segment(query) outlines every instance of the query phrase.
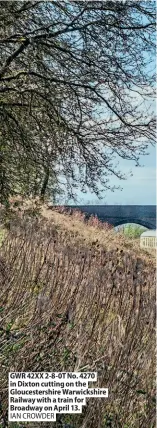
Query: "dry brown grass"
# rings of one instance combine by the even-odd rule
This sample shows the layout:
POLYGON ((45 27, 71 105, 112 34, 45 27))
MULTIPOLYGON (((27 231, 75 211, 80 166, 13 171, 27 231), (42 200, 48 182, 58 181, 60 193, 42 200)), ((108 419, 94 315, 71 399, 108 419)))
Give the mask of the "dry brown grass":
POLYGON ((96 241, 102 246, 106 249, 110 250, 115 248, 124 249, 130 253, 133 250, 137 254, 143 258, 148 260, 155 259, 155 251, 149 252, 145 250, 140 248, 139 243, 139 239, 130 240, 130 239, 126 237, 123 233, 115 233, 114 229, 104 230, 106 229, 100 229, 81 222, 77 216, 70 216, 62 214, 52 209, 49 209, 46 205, 41 207, 41 215, 47 219, 58 227, 63 230, 68 230, 75 235, 75 239, 80 242, 83 240, 88 244, 91 245, 94 239, 96 241))
MULTIPOLYGON (((60 422, 46 424, 42 423, 42 427, 65 427, 64 422, 69 420, 72 427, 77 428, 151 428, 155 428, 154 387, 155 331, 155 266, 154 259, 139 248, 135 252, 135 247, 122 236, 115 235, 113 231, 101 231, 83 224, 79 220, 53 212, 42 206, 41 211, 42 217, 34 218, 27 215, 11 221, 10 230, 0 250, 1 264, 0 263, 1 281, 0 299, 1 303, 1 370, 0 374, 2 410, 5 426, 7 426, 7 371, 70 371, 85 370, 98 372, 98 387, 109 387, 109 400, 90 399, 82 414, 74 417, 63 416, 60 422)), ((34 428, 36 423, 26 425, 34 428)))

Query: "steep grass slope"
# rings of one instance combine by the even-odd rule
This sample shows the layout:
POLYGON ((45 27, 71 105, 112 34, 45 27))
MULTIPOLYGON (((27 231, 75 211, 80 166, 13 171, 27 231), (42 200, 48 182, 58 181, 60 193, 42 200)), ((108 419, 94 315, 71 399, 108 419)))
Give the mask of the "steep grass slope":
MULTIPOLYGON (((42 206, 42 216, 36 218, 27 214, 11 220, 10 229, 0 249, 0 272, 1 358, 0 380, 1 386, 1 410, 4 426, 7 426, 7 375, 9 371, 98 371, 98 387, 109 387, 109 399, 89 399, 82 415, 57 417, 57 423, 41 423, 42 427, 65 427, 67 422, 73 428, 102 428, 107 427, 116 428, 155 428, 154 388, 155 342, 155 260, 139 249, 138 244, 129 243, 123 236, 115 234, 113 230, 101 230, 83 223, 76 217, 69 217, 42 206)), ((33 428, 41 425, 33 422, 26 425, 33 428)))

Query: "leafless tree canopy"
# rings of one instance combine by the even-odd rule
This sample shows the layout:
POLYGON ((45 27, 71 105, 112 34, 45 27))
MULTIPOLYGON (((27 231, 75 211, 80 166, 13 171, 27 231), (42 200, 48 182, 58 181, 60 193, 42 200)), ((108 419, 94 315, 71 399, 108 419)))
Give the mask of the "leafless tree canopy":
POLYGON ((116 154, 125 159, 133 159, 138 163, 139 154, 144 153, 147 146, 155 140, 154 119, 150 108, 148 112, 148 102, 153 96, 154 79, 153 72, 153 55, 155 47, 155 1, 150 1, 69 1, 17 1, 0 2, 0 18, 1 22, 0 39, 0 92, 1 106, 0 155, 1 169, 0 178, 1 194, 10 193, 17 189, 20 181, 27 190, 44 195, 48 181, 56 182, 59 174, 65 178, 70 196, 78 183, 83 192, 89 188, 98 195, 100 183, 105 189, 112 187, 112 183, 108 180, 110 174, 124 177, 114 164, 114 155, 116 154))

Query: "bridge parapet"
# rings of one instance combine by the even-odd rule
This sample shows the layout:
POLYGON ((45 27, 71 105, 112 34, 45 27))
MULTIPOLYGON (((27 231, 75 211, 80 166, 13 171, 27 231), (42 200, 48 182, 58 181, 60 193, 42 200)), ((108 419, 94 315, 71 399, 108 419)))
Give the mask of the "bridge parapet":
POLYGON ((96 215, 101 221, 110 223, 115 227, 127 223, 136 223, 141 225, 150 229, 156 229, 156 206, 154 205, 96 205, 70 205, 71 208, 76 208, 83 212, 85 212, 88 216, 92 215, 96 215))

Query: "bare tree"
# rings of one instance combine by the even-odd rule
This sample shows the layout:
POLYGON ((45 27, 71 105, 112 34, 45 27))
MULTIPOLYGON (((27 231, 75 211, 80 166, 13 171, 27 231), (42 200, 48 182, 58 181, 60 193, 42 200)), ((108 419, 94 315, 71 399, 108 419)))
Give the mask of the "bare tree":
MULTIPOLYGON (((153 112, 149 111, 147 102, 152 99, 154 90, 153 57, 155 46, 155 1, 125 1, 121 2, 111 1, 67 1, 17 1, 0 2, 1 33, 0 38, 0 95, 1 99, 0 114, 3 123, 0 132, 1 162, 7 169, 9 177, 14 160, 19 166, 20 172, 21 159, 25 159, 23 166, 30 163, 43 173, 39 193, 44 194, 51 175, 58 177, 63 176, 66 180, 69 197, 73 196, 74 190, 78 185, 84 193, 88 188, 100 197, 101 185, 104 190, 112 188, 110 176, 115 175, 121 179, 125 176, 118 170, 114 162, 115 155, 128 160, 133 159, 138 165, 139 155, 146 152, 148 145, 155 141, 155 123, 153 112)), ((9 191, 14 189, 14 180, 9 182, 9 191)), ((3 194, 3 185, 0 190, 3 194)))

